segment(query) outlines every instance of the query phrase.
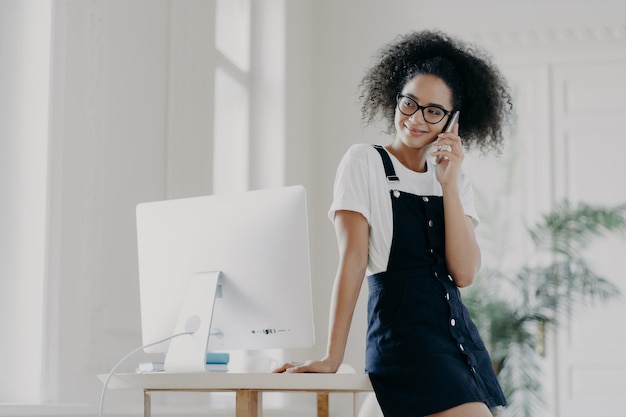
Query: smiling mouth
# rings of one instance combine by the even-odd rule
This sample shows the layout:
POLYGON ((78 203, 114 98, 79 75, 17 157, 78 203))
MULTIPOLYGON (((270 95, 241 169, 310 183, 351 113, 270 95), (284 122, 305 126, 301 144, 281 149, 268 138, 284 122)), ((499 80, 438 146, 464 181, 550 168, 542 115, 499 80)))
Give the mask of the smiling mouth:
POLYGON ((408 130, 408 131, 410 134, 415 135, 421 135, 426 134, 429 132, 420 129, 412 128, 406 125, 403 126, 408 130))

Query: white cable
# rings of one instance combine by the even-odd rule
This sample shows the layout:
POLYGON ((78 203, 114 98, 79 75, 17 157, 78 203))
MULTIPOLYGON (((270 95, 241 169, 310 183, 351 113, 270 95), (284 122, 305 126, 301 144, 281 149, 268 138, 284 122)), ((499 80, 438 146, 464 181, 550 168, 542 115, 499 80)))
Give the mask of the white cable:
POLYGON ((115 364, 111 370, 108 374, 103 386, 99 407, 99 411, 98 416, 102 417, 102 413, 103 409, 104 399, 107 387, 110 380, 114 374, 115 370, 128 358, 135 353, 141 350, 158 344, 163 343, 177 337, 184 335, 189 335, 193 334, 196 330, 192 331, 189 331, 178 333, 158 341, 139 347, 133 350, 127 354, 115 364))

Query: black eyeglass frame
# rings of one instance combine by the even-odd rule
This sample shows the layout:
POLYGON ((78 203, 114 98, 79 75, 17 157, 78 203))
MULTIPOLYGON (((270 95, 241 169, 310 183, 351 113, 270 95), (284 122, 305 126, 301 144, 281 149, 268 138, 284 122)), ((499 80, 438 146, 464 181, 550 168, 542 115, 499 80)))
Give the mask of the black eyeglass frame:
POLYGON ((396 97, 396 106, 399 112, 406 116, 411 116, 421 110, 425 122, 431 124, 437 124, 441 122, 445 117, 450 115, 453 111, 449 111, 442 107, 438 106, 422 106, 418 104, 416 100, 409 96, 398 93, 396 97), (435 108, 444 112, 440 119, 436 122, 431 122, 426 119, 424 112, 425 108, 435 108), (402 111, 400 107, 400 100, 405 98, 411 101, 415 104, 416 108, 412 113, 408 114, 402 111))

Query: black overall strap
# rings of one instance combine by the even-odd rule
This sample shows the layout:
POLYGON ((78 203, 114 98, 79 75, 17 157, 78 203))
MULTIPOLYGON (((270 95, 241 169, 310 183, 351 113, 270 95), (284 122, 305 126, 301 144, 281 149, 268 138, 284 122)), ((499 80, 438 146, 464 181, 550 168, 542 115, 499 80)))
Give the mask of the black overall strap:
POLYGON ((383 163, 388 182, 398 182, 399 178, 396 175, 391 159, 388 154, 386 150, 380 145, 371 145, 380 153, 383 163))

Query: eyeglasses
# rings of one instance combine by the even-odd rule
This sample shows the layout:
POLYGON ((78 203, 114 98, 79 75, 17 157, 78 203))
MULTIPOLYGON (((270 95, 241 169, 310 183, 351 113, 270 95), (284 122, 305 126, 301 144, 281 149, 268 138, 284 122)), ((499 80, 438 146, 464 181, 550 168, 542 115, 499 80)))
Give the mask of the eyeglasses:
POLYGON ((438 124, 445 116, 450 114, 451 112, 444 109, 438 106, 420 106, 413 98, 398 93, 397 98, 397 106, 399 111, 404 115, 411 116, 421 109, 425 121, 430 124, 438 124))

